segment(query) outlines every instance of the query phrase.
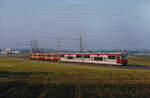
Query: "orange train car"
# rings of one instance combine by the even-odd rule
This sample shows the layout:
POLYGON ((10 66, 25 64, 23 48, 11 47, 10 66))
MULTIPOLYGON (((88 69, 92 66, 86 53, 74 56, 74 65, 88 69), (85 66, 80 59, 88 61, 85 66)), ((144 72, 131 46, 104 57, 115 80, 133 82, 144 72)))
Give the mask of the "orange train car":
POLYGON ((55 53, 32 53, 29 55, 30 59, 37 60, 46 60, 55 61, 59 61, 59 54, 55 53))

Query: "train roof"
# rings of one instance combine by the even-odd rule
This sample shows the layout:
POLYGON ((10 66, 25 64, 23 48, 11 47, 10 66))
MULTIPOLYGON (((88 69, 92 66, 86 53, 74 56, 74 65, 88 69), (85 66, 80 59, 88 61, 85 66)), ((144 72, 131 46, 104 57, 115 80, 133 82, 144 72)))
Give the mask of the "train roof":
POLYGON ((108 52, 110 53, 106 52, 99 52, 97 53, 59 53, 62 54, 75 55, 79 55, 83 54, 87 55, 85 54, 92 55, 110 55, 108 54, 112 55, 125 54, 127 53, 119 52, 108 52))
MULTIPOLYGON (((85 54, 90 55, 99 55, 104 54, 102 55, 107 54, 105 55, 110 54, 114 55, 117 54, 115 55, 120 54, 128 54, 125 52, 60 52, 59 54, 63 54, 74 55, 79 55, 83 54, 87 55, 85 54)), ((59 53, 53 53, 55 52, 51 53, 37 53, 40 54, 57 54, 59 53)))

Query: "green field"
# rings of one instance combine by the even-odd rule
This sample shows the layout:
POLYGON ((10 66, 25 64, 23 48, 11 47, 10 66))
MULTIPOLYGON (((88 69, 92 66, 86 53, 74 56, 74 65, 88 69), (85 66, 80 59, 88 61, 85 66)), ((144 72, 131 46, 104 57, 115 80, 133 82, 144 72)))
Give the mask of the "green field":
MULTIPOLYGON (((63 65, 46 62, 30 61, 18 59, 10 58, 2 58, 1 56, 0 61, 0 98, 55 98, 100 98, 104 97, 111 98, 117 98, 137 97, 141 96, 146 98, 150 98, 150 72, 149 70, 139 69, 130 69, 118 68, 92 67, 76 65, 63 64, 63 65)), ((132 57, 131 55, 129 63, 133 63, 140 57, 132 57)), ((139 60, 138 62, 138 66, 143 60, 142 58, 141 62, 139 60)), ((149 61, 148 62, 146 62, 147 65, 149 61)), ((145 62, 143 62, 144 63, 145 66, 145 62)))

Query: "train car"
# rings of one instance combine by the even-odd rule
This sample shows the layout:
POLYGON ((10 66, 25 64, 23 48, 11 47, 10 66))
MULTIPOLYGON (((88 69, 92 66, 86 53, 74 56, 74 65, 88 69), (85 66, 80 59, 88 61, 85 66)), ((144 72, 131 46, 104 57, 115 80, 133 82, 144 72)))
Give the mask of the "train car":
POLYGON ((30 55, 30 59, 41 60, 59 61, 72 62, 76 62, 89 63, 104 64, 119 65, 124 65, 128 63, 127 58, 127 54, 125 53, 31 53, 30 55))
POLYGON ((31 58, 29 59, 40 60, 46 60, 55 61, 59 61, 59 54, 57 53, 31 53, 29 57, 31 58))
POLYGON ((91 63, 101 64, 105 64, 118 65, 124 65, 128 63, 127 58, 127 54, 121 53, 63 53, 65 54, 61 54, 60 57, 60 61, 75 62, 91 63))

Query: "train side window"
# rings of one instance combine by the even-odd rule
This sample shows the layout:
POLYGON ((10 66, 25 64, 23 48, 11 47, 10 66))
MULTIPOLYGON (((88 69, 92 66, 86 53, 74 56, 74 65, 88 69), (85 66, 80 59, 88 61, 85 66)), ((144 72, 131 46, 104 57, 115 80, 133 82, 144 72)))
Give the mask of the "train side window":
POLYGON ((76 55, 76 58, 82 58, 82 55, 76 55))
POLYGON ((94 60, 97 61, 103 61, 103 57, 94 57, 94 60))
POLYGON ((50 53, 48 56, 49 57, 51 57, 50 53))
POLYGON ((61 55, 61 58, 64 58, 64 55, 61 55))
POLYGON ((84 58, 90 58, 90 55, 84 55, 84 58))
POLYGON ((116 59, 116 56, 111 55, 107 57, 109 58, 107 59, 116 59))
POLYGON ((67 59, 73 59, 73 56, 68 56, 67 59))

